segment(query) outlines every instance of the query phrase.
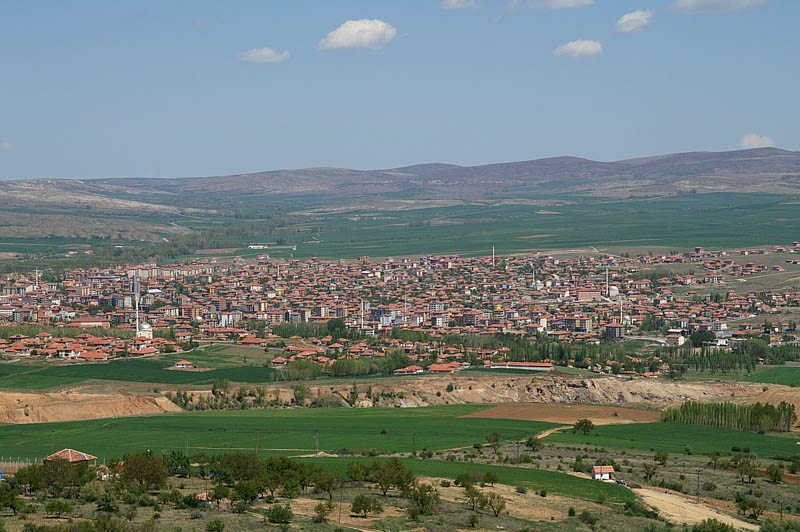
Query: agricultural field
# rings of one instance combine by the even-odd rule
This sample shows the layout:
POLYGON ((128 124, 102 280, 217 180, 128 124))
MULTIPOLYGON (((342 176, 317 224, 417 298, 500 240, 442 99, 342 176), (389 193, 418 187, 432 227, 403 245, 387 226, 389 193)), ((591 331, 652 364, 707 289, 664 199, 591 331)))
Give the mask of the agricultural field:
POLYGON ((570 430, 558 431, 546 437, 546 442, 588 445, 613 449, 633 449, 647 451, 661 451, 677 454, 686 454, 687 445, 693 454, 706 454, 716 451, 722 453, 731 452, 734 446, 741 450, 746 449, 758 456, 769 457, 778 455, 791 456, 800 453, 797 433, 763 434, 712 427, 656 422, 652 423, 598 426, 588 435, 570 430))
POLYGON ((229 345, 214 345, 183 353, 177 353, 146 359, 120 359, 102 363, 36 364, 0 364, 0 388, 7 390, 48 390, 72 386, 91 381, 108 381, 190 386, 209 385, 219 378, 227 381, 257 384, 275 381, 275 370, 264 365, 274 357, 262 349, 229 345), (190 359, 200 370, 171 370, 177 360, 190 359))
POLYGON ((275 369, 259 366, 242 365, 204 371, 192 371, 167 369, 175 363, 168 364, 161 360, 119 360, 103 363, 37 366, 29 365, 5 366, 0 378, 0 387, 6 390, 46 390, 72 386, 92 381, 109 381, 191 386, 212 384, 215 380, 224 379, 228 381, 257 384, 275 381, 275 369))
POLYGON ((758 382, 785 385, 795 387, 800 385, 800 366, 794 365, 774 367, 763 371, 758 372, 741 380, 749 382, 758 382))
POLYGON ((545 422, 497 419, 468 418, 462 417, 485 407, 460 405, 409 409, 297 409, 201 412, 69 422, 5 426, 0 433, 0 456, 45 456, 51 452, 52 446, 79 449, 103 458, 118 456, 125 452, 154 451, 183 449, 188 435, 190 452, 220 452, 241 450, 254 451, 257 445, 261 455, 279 454, 298 455, 315 451, 314 431, 319 431, 319 449, 330 453, 343 449, 356 449, 403 453, 425 449, 438 450, 483 443, 490 432, 498 432, 502 439, 514 440, 521 439, 555 426, 545 422))
POLYGON ((800 223, 773 224, 776 218, 792 220, 795 206, 785 203, 786 196, 729 194, 721 193, 627 200, 552 196, 536 198, 559 203, 550 207, 490 201, 448 206, 402 210, 359 210, 319 216, 308 232, 286 234, 280 236, 297 249, 271 249, 270 254, 277 257, 307 258, 313 256, 328 258, 354 258, 360 256, 402 256, 435 253, 488 254, 494 244, 498 253, 520 252, 534 249, 562 249, 577 248, 591 251, 592 247, 623 249, 634 247, 643 250, 687 249, 697 245, 718 248, 765 245, 764 234, 768 226, 771 242, 792 242, 800 230, 800 223))

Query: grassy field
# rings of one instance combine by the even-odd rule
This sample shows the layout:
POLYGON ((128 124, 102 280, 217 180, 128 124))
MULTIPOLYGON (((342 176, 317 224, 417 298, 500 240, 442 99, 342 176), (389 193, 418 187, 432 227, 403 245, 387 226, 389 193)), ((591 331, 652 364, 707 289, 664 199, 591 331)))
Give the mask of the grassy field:
MULTIPOLYGON (((460 474, 477 472, 482 474, 488 471, 496 473, 500 479, 500 483, 515 486, 524 486, 538 491, 545 490, 550 493, 590 500, 612 502, 623 502, 635 499, 633 493, 629 490, 619 485, 594 481, 557 472, 524 467, 515 467, 434 460, 403 459, 402 461, 418 476, 440 477, 453 479, 460 474)), ((318 458, 300 459, 343 474, 348 463, 355 461, 369 462, 373 459, 341 457, 343 458, 318 458)))
POLYGON ((766 383, 779 384, 791 386, 800 386, 800 366, 781 366, 764 370, 749 376, 743 379, 744 381, 766 383))
POLYGON ((60 365, 26 365, 0 366, 0 389, 37 390, 46 390, 75 385, 90 381, 113 381, 175 385, 209 385, 217 379, 226 379, 232 382, 257 384, 275 381, 275 369, 254 365, 225 367, 207 371, 179 371, 167 369, 178 359, 163 358, 156 360, 119 360, 103 363, 60 365))
POLYGON ((774 224, 775 218, 794 220, 795 205, 785 204, 786 196, 719 193, 688 195, 647 199, 620 199, 582 198, 574 195, 536 198, 558 201, 569 200, 574 204, 546 206, 474 202, 456 206, 396 211, 356 211, 322 216, 318 223, 323 232, 288 233, 280 236, 297 249, 270 250, 272 256, 303 258, 314 256, 322 257, 397 256, 436 253, 487 254, 495 244, 498 253, 511 253, 534 249, 588 248, 592 246, 619 249, 635 247, 646 253, 648 248, 686 249, 695 246, 734 248, 744 246, 792 242, 800 230, 800 221, 774 224), (337 226, 337 232, 325 232, 326 226, 337 226))
POLYGON ((596 446, 615 449, 658 450, 676 454, 686 454, 685 446, 689 446, 693 454, 705 454, 715 451, 722 453, 732 453, 732 447, 747 448, 757 456, 768 457, 779 455, 790 456, 800 453, 797 434, 772 434, 764 435, 748 432, 693 425, 662 423, 656 423, 598 426, 588 436, 568 430, 554 433, 546 438, 546 442, 596 446))
POLYGON ((487 434, 496 431, 506 440, 523 438, 553 426, 549 423, 460 417, 486 407, 474 406, 445 406, 413 409, 300 409, 202 412, 57 423, 5 426, 0 432, 0 456, 43 456, 51 452, 51 436, 57 448, 71 447, 104 458, 114 457, 130 451, 183 449, 188 431, 190 451, 223 452, 227 450, 255 450, 257 437, 261 454, 300 454, 314 451, 314 431, 318 429, 320 450, 335 451, 343 448, 374 449, 390 452, 410 452, 412 448, 437 450, 470 445, 477 442, 485 443, 487 434))

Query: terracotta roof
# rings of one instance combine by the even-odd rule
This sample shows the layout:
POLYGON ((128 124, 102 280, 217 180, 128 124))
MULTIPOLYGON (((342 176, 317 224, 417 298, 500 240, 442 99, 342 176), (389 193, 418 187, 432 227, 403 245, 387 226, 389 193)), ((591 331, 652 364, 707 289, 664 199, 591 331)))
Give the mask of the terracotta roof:
POLYGON ((64 449, 46 457, 45 460, 54 460, 61 459, 66 460, 72 463, 95 460, 97 457, 78 451, 71 449, 64 449))

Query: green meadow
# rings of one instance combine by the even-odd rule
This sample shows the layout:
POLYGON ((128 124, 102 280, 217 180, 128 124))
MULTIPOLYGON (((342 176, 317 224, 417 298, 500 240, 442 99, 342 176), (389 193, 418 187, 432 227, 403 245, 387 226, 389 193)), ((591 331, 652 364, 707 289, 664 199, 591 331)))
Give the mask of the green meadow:
MULTIPOLYGON (((496 466, 492 465, 434 460, 402 459, 406 466, 410 468, 416 475, 454 479, 460 474, 483 473, 491 471, 498 475, 500 483, 515 486, 524 486, 530 489, 539 491, 544 490, 550 493, 590 500, 610 502, 626 502, 635 498, 631 491, 619 485, 611 483, 599 482, 558 472, 524 467, 496 466)), ((373 460, 366 458, 343 458, 316 458, 300 459, 339 473, 345 473, 347 464, 354 461, 369 462, 373 460)))
POLYGON ((0 431, 0 456, 46 456, 54 448, 74 448, 104 458, 118 457, 124 453, 151 450, 155 452, 184 448, 188 432, 190 452, 229 452, 239 450, 254 451, 257 444, 260 454, 302 454, 315 451, 315 431, 319 431, 319 450, 332 452, 344 449, 376 450, 387 452, 408 452, 425 449, 436 450, 469 446, 477 442, 485 443, 488 433, 499 432, 503 440, 518 440, 554 426, 550 423, 499 419, 467 418, 460 417, 486 407, 461 405, 407 409, 285 409, 200 412, 55 423, 4 426, 0 431))
POLYGON ((800 366, 780 366, 764 370, 749 376, 743 379, 744 381, 776 384, 791 386, 800 386, 800 366))
POLYGON ((545 441, 552 443, 559 443, 615 449, 634 449, 642 451, 663 451, 675 454, 685 454, 687 445, 693 454, 706 454, 715 451, 722 453, 736 453, 747 448, 754 454, 763 457, 800 455, 797 434, 762 434, 689 424, 653 423, 599 426, 587 435, 566 430, 548 435, 545 441), (739 451, 733 451, 734 445, 739 451))
POLYGON ((192 386, 197 385, 209 385, 218 379, 251 384, 261 384, 275 381, 276 372, 273 368, 263 366, 270 357, 262 349, 225 345, 216 345, 197 349, 187 353, 177 353, 149 359, 120 359, 107 362, 57 365, 53 364, 0 364, 0 389, 45 390, 74 385, 89 381, 110 381, 192 386), (204 371, 178 371, 171 369, 177 360, 188 359, 204 371))

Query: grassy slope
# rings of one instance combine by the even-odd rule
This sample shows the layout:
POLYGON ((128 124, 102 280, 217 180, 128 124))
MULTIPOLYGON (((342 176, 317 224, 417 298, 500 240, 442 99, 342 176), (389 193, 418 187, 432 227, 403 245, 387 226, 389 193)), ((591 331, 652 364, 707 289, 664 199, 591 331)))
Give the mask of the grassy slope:
POLYGON ((800 385, 800 366, 784 366, 780 367, 776 367, 762 371, 742 379, 749 382, 757 382, 777 384, 792 386, 796 386, 800 385))
MULTIPOLYGON (((477 472, 482 474, 488 471, 496 472, 502 484, 517 486, 525 486, 531 489, 591 500, 604 500, 608 502, 622 502, 633 500, 634 496, 630 490, 618 485, 593 481, 559 472, 527 468, 432 460, 422 460, 404 459, 403 462, 417 475, 449 478, 453 479, 460 474, 477 472)), ((357 461, 368 462, 372 460, 364 458, 312 458, 303 460, 343 474, 349 462, 357 461)))
POLYGON ((190 447, 196 451, 220 452, 237 448, 254 449, 258 432, 259 448, 265 454, 294 454, 314 450, 314 430, 319 430, 320 450, 332 451, 343 448, 376 449, 383 451, 410 452, 415 434, 417 451, 426 448, 435 450, 470 445, 476 442, 484 442, 489 432, 498 431, 503 439, 519 439, 553 426, 551 423, 459 417, 484 408, 477 406, 447 406, 412 409, 312 409, 259 410, 239 412, 198 412, 169 415, 107 419, 72 422, 7 426, 0 433, 0 456, 44 456, 51 451, 51 431, 54 431, 55 444, 57 448, 71 447, 105 458, 118 456, 128 451, 182 449, 185 443, 185 432, 189 431, 190 447), (379 434, 384 429, 389 434, 379 434))
POLYGON ((730 453, 732 446, 747 448, 756 455, 766 457, 778 455, 791 456, 800 452, 800 448, 797 444, 797 435, 782 434, 778 435, 762 435, 754 433, 702 426, 661 423, 614 425, 596 427, 590 435, 565 431, 554 433, 545 439, 550 442, 597 446, 620 449, 628 448, 647 451, 658 450, 679 454, 685 453, 685 445, 691 446, 693 454, 705 454, 715 451, 730 453))

